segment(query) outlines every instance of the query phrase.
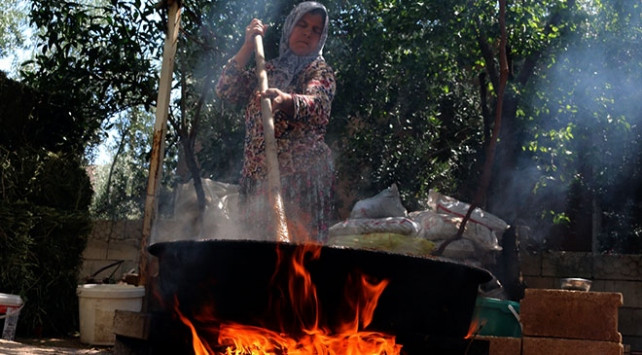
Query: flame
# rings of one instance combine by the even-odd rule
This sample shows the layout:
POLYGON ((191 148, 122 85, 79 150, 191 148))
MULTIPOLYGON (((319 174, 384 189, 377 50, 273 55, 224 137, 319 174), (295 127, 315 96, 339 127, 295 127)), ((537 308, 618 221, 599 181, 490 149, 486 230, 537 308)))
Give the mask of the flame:
POLYGON ((484 326, 485 326, 486 322, 485 320, 480 321, 477 319, 473 319, 469 325, 469 329, 464 339, 468 340, 474 338, 484 326))
POLYGON ((400 354, 401 346, 396 344, 394 336, 378 332, 367 332, 328 334, 319 329, 310 332, 301 338, 297 339, 260 327, 232 323, 222 325, 219 337, 219 344, 227 346, 225 352, 220 354, 233 355, 243 355, 247 354, 260 355, 286 354, 291 355, 307 355, 311 354, 326 355, 394 354, 400 354))
POLYGON ((202 342, 194 326, 188 318, 183 315, 179 308, 179 301, 175 298, 174 306, 175 305, 174 309, 176 313, 183 324, 184 323, 190 329, 192 337, 192 344, 194 351, 195 355, 208 355, 214 353, 210 347, 207 344, 202 342))
MULTIPOLYGON (((290 309, 294 315, 294 324, 300 330, 295 334, 287 334, 284 330, 289 327, 281 323, 279 331, 257 326, 220 321, 216 330, 216 344, 212 344, 214 348, 223 350, 215 353, 210 345, 202 341, 196 328, 180 311, 176 305, 175 310, 181 320, 191 331, 194 351, 196 355, 207 354, 236 355, 271 355, 276 354, 299 355, 321 355, 400 354, 402 346, 396 343, 395 336, 379 332, 363 330, 371 323, 380 296, 388 284, 388 280, 377 280, 357 271, 348 278, 345 290, 346 311, 338 312, 346 316, 334 326, 321 325, 322 320, 318 295, 310 273, 305 266, 306 261, 319 259, 321 252, 321 244, 305 243, 298 246, 288 260, 279 252, 277 263, 287 262, 287 292, 274 300, 273 308, 278 316, 279 310, 290 309)), ((276 271, 272 278, 273 283, 279 276, 276 271)), ((212 329, 198 329, 203 333, 212 329)), ((284 324, 286 320, 278 319, 284 324)))

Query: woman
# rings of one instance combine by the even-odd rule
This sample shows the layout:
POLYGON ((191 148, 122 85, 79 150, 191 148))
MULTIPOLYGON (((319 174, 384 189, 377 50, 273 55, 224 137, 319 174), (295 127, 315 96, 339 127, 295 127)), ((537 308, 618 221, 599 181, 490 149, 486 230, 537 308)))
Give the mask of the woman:
POLYGON ((216 90, 219 97, 236 104, 246 104, 245 117, 246 135, 244 145, 244 160, 240 183, 242 220, 252 233, 265 233, 270 209, 267 193, 267 172, 260 100, 263 94, 271 99, 275 123, 275 130, 282 190, 286 218, 295 239, 307 238, 311 240, 325 241, 332 213, 332 195, 333 169, 330 148, 323 142, 336 87, 334 73, 321 55, 328 33, 328 15, 324 5, 311 1, 301 3, 294 8, 285 21, 279 47, 279 57, 266 63, 269 89, 262 93, 256 92, 258 81, 254 69, 244 69, 254 51, 254 35, 264 35, 267 28, 260 20, 254 18, 246 28, 245 41, 238 53, 227 62, 217 84, 216 90))

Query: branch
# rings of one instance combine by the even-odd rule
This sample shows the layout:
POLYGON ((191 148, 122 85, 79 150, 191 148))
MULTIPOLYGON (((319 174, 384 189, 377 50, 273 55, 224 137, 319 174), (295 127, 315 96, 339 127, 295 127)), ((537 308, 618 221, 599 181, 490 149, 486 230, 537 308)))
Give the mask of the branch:
POLYGON ((503 99, 506 85, 509 73, 506 50, 507 38, 506 24, 505 20, 506 8, 506 0, 499 0, 500 11, 499 15, 500 35, 500 79, 497 93, 498 93, 495 115, 495 121, 492 134, 492 138, 486 152, 486 159, 480 184, 473 200, 465 216, 460 225, 456 235, 444 241, 433 255, 442 255, 447 246, 454 241, 462 238, 465 226, 475 208, 481 204, 485 198, 486 193, 490 181, 498 137, 501 127, 503 99))
POLYGON ((495 65, 494 57, 492 49, 488 42, 487 37, 480 31, 478 38, 478 42, 483 57, 486 63, 485 67, 488 74, 490 80, 495 90, 499 87, 499 76, 496 70, 495 65))

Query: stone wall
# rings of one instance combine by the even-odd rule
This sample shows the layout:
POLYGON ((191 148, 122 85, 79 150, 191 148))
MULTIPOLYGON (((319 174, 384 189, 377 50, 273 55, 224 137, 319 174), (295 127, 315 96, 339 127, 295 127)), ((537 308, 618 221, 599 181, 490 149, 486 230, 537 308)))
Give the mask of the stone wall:
POLYGON ((133 221, 94 221, 93 229, 92 233, 89 237, 87 245, 83 254, 83 265, 79 277, 79 282, 84 283, 90 277, 102 268, 114 263, 122 260, 121 264, 109 268, 94 276, 95 279, 100 280, 109 277, 117 281, 121 279, 125 273, 138 268, 138 264, 140 249, 140 242, 142 234, 142 220, 135 220, 133 221))
POLYGON ((530 288, 553 289, 559 288, 560 279, 570 277, 578 277, 592 280, 591 291, 622 293, 624 302, 623 306, 619 308, 618 321, 618 328, 623 338, 622 343, 630 345, 632 351, 642 352, 642 255, 596 255, 589 253, 565 252, 547 252, 534 255, 522 253, 521 258, 521 269, 525 284, 530 288))

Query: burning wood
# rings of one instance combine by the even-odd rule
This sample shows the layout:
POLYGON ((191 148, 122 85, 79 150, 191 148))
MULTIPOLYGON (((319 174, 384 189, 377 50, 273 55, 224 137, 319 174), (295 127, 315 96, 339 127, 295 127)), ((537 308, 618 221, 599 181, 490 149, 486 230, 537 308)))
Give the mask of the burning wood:
MULTIPOLYGON (((276 300, 273 309, 279 310, 289 306, 293 311, 298 329, 289 334, 283 330, 288 328, 285 317, 278 311, 273 315, 279 325, 280 332, 260 326, 230 322, 214 318, 212 309, 204 309, 203 314, 194 315, 195 324, 183 314, 175 300, 174 311, 182 323, 189 328, 192 338, 192 344, 195 354, 226 354, 230 355, 253 354, 394 354, 400 354, 402 346, 396 343, 395 336, 379 332, 365 330, 372 321, 379 297, 388 284, 388 280, 375 280, 361 273, 356 273, 347 280, 345 290, 346 310, 336 324, 322 324, 320 313, 323 305, 319 304, 316 288, 305 265, 306 260, 320 258, 321 245, 308 243, 298 246, 290 259, 278 258, 278 263, 288 263, 288 289, 283 298, 276 300), (285 300, 291 304, 288 305, 277 304, 285 300)), ((275 274, 273 279, 279 276, 275 274)))

